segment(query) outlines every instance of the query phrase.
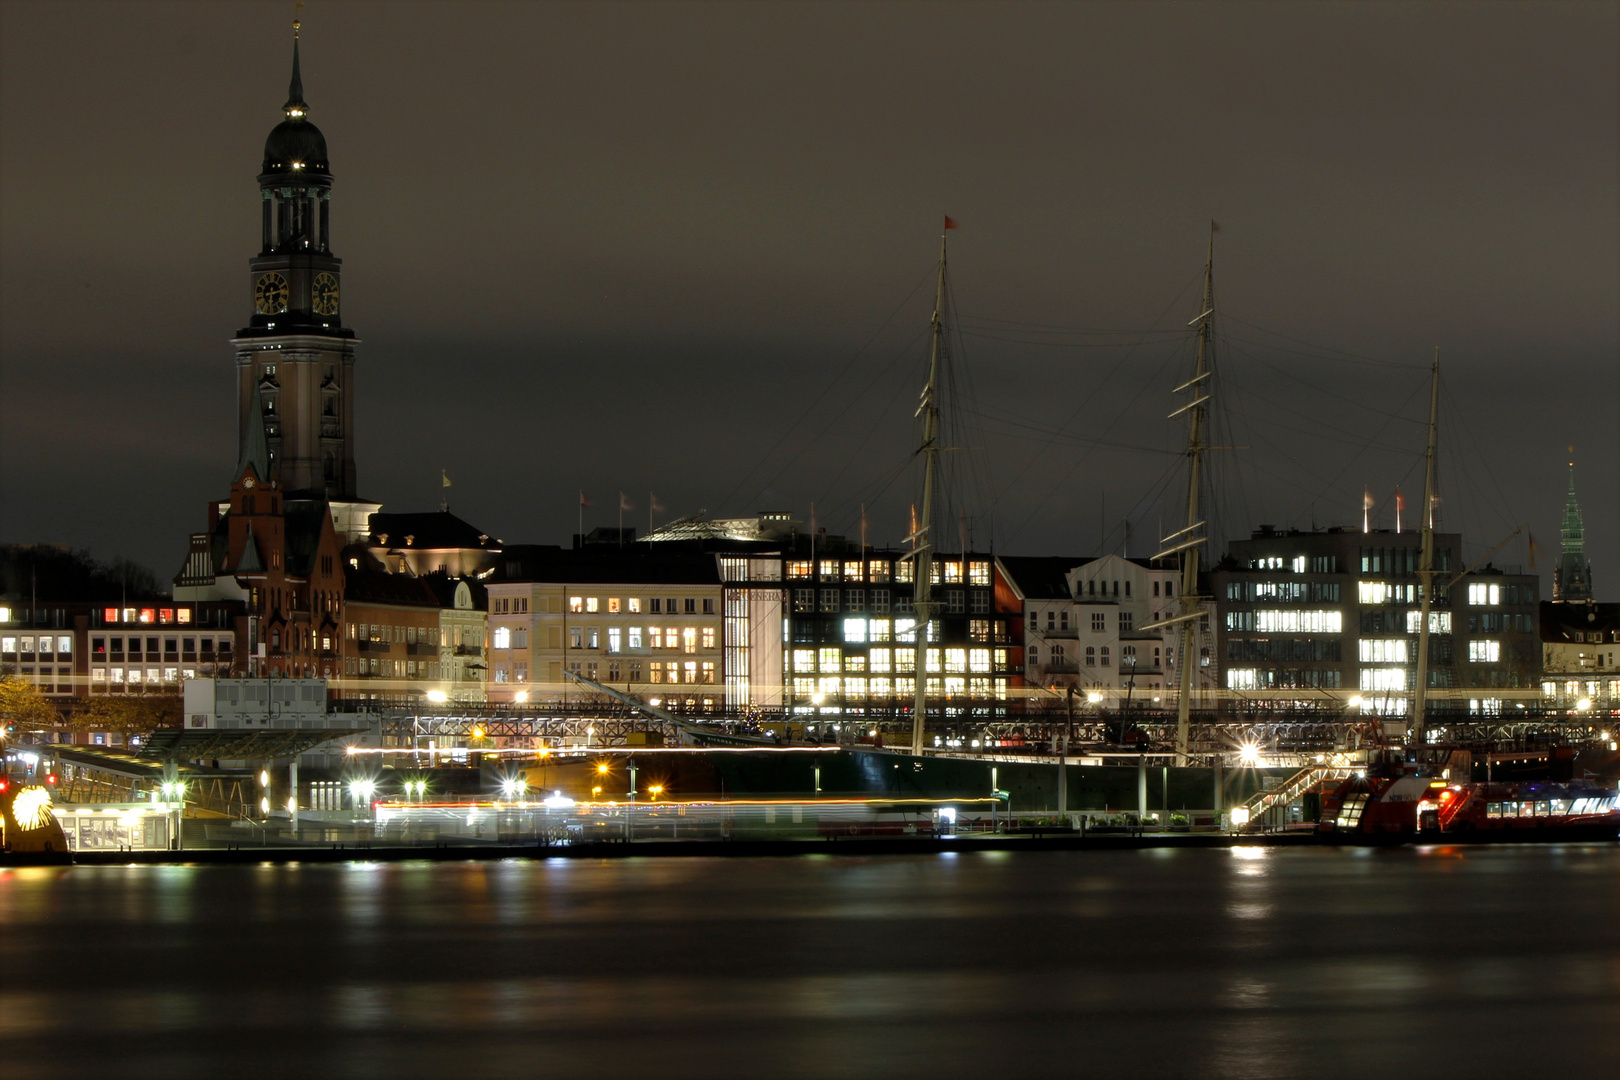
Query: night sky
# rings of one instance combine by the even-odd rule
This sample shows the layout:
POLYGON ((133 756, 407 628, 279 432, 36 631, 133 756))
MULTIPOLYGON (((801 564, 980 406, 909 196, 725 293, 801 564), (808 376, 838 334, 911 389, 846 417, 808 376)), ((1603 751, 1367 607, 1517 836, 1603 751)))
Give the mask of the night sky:
MULTIPOLYGON (((942 214, 951 214, 951 288, 959 326, 948 393, 951 531, 1009 553, 1090 555, 1102 548, 1140 555, 1185 512, 1171 389, 1191 374, 1191 330, 1211 219, 1216 234, 1217 362, 1215 495, 1217 532, 1359 521, 1364 486, 1389 526, 1396 484, 1418 503, 1429 357, 1442 349, 1442 524, 1466 531, 1476 556, 1525 521, 1552 564, 1572 442, 1599 597, 1620 598, 1620 7, 1614 4, 642 5, 314 3, 303 8, 303 85, 331 152, 333 247, 344 261, 344 318, 359 334, 357 429, 360 492, 396 511, 435 509, 445 469, 452 510, 508 542, 567 543, 584 489, 588 526, 616 524, 621 489, 635 505, 625 521, 645 529, 649 490, 672 515, 785 509, 851 535, 867 502, 870 540, 896 542, 919 486, 912 454, 942 214)), ((258 248, 258 165, 288 87, 292 4, 4 3, 0 32, 0 542, 67 542, 173 574, 237 460, 230 336, 251 314, 247 259, 258 248)), ((1497 560, 1524 561, 1523 534, 1497 560)))

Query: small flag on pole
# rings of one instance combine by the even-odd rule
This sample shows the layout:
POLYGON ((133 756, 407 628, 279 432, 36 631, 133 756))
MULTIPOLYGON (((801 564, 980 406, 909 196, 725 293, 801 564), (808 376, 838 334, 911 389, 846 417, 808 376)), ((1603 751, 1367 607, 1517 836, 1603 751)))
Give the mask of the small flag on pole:
POLYGON ((442 487, 447 488, 451 487, 452 483, 445 470, 441 470, 442 487))
POLYGON ((1538 566, 1541 553, 1541 548, 1533 534, 1528 534, 1528 558, 1529 568, 1533 574, 1538 572, 1538 566))
POLYGON ((634 510, 635 508, 633 504, 625 493, 620 491, 620 510, 625 511, 634 510))
POLYGON ((958 228, 958 224, 954 219, 947 215, 944 218, 944 229, 947 231, 958 228))
POLYGON ((579 491, 579 505, 582 507, 588 507, 590 503, 589 499, 583 491, 579 491))

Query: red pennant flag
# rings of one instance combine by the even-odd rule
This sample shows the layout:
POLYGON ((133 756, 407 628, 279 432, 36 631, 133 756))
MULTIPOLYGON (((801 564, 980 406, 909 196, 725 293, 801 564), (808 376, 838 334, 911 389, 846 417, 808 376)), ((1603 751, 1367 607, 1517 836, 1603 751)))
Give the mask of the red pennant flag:
POLYGON ((586 507, 590 505, 590 501, 584 492, 580 490, 579 497, 579 505, 582 507, 586 507))
POLYGON ((944 219, 944 228, 946 231, 958 228, 957 223, 954 219, 947 215, 944 219))

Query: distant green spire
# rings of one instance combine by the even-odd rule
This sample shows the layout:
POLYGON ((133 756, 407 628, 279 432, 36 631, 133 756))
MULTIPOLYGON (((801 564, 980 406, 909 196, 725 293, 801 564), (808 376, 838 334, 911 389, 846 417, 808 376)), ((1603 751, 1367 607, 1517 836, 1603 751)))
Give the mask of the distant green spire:
POLYGON ((1574 478, 1574 462, 1572 457, 1569 466, 1569 482, 1566 505, 1561 525, 1561 556, 1554 583, 1555 599, 1566 601, 1588 601, 1592 599, 1590 568, 1584 557, 1584 522, 1576 494, 1574 478))

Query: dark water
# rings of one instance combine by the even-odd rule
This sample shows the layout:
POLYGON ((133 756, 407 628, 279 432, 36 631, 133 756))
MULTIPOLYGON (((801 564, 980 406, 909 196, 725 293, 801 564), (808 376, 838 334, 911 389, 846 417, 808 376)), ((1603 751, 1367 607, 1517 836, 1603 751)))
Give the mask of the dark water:
POLYGON ((1407 1076, 1547 1076, 1609 1071, 1620 1048, 1620 847, 1565 848, 1021 853, 886 858, 668 859, 386 865, 31 869, 0 871, 0 1075, 7 1077, 640 1077, 1407 1076))

